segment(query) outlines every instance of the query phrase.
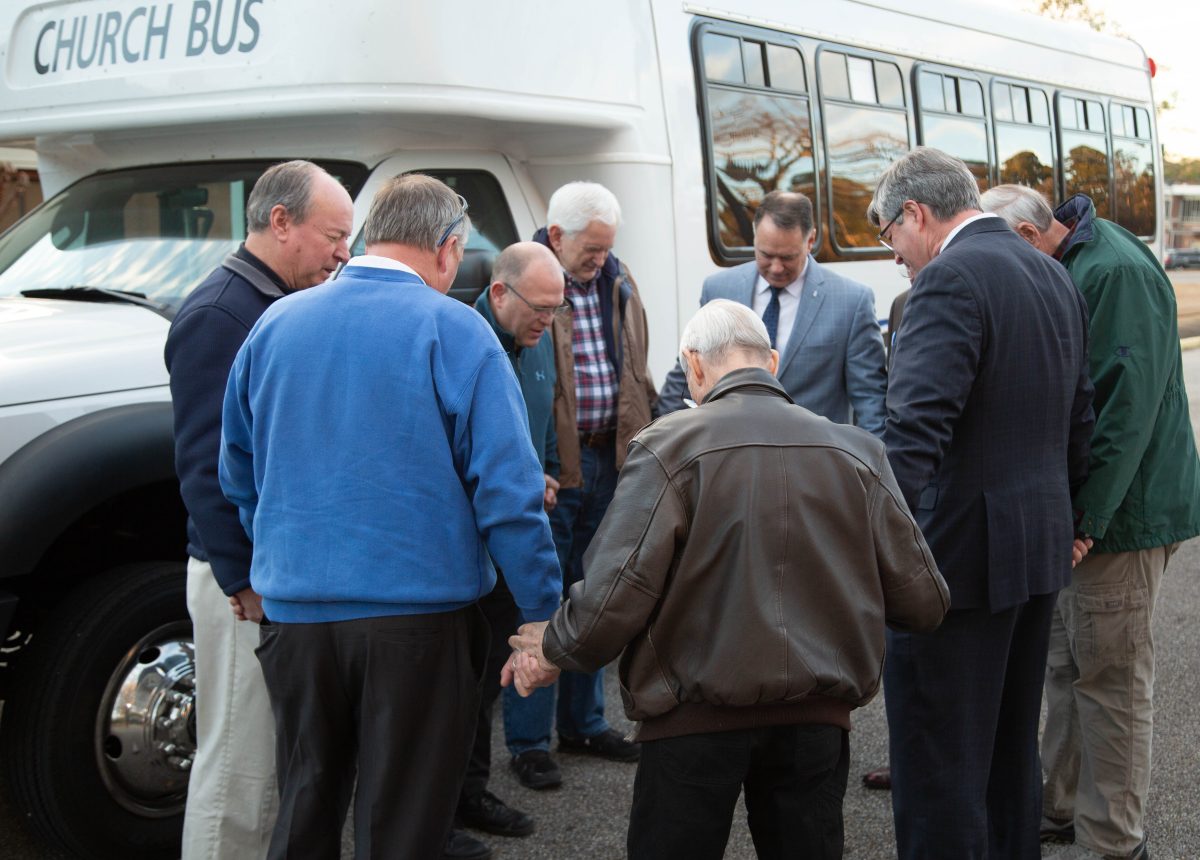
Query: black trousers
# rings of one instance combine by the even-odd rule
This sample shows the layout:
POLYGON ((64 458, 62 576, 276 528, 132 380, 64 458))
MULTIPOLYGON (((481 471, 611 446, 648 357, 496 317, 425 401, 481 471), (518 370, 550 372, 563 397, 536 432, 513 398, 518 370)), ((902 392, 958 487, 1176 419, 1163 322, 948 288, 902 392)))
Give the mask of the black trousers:
POLYGON ((480 599, 478 605, 491 629, 489 651, 481 689, 481 697, 472 745, 461 795, 462 800, 477 796, 486 790, 490 776, 492 723, 493 707, 501 692, 500 672, 512 653, 507 641, 516 631, 521 622, 520 611, 502 575, 498 572, 496 585, 492 592, 480 599))
POLYGON ((749 829, 759 858, 842 858, 844 836, 842 810, 849 764, 848 733, 840 727, 825 725, 797 725, 691 735, 644 742, 636 778, 627 842, 629 860, 698 860, 723 858, 737 799, 744 785, 749 829))
POLYGON ((339 858, 341 831, 352 793, 355 798, 355 853, 357 858, 440 858, 454 812, 478 708, 480 679, 487 647, 486 628, 478 609, 473 606, 453 612, 307 624, 264 623, 258 653, 274 714, 280 806, 268 856, 272 860, 287 858, 339 858))
POLYGON ((888 631, 884 681, 888 722, 894 816, 899 860, 1035 860, 1040 857, 1039 826, 1041 815, 1042 778, 1038 750, 1038 727, 1051 619, 1056 594, 1033 596, 1025 604, 992 614, 987 608, 951 610, 935 632, 922 634, 888 631))

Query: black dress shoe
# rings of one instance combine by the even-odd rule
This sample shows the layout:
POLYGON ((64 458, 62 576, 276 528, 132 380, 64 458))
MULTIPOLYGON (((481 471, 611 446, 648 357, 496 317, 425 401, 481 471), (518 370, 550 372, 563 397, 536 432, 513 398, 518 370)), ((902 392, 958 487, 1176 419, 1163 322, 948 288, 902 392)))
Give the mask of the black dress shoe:
POLYGON ((535 790, 541 790, 558 787, 562 781, 561 771, 547 751, 535 749, 525 752, 513 757, 510 766, 523 786, 535 790))
POLYGON ((576 753, 591 755, 614 761, 627 762, 637 762, 640 757, 640 745, 626 740, 615 730, 609 729, 595 736, 575 738, 559 734, 559 750, 576 753))
POLYGON ((452 829, 447 836, 443 856, 447 860, 490 860, 493 852, 487 844, 458 829, 452 829))
POLYGON ((458 823, 492 834, 509 837, 522 837, 531 834, 535 828, 534 821, 528 814, 508 806, 488 790, 460 802, 457 815, 458 823))

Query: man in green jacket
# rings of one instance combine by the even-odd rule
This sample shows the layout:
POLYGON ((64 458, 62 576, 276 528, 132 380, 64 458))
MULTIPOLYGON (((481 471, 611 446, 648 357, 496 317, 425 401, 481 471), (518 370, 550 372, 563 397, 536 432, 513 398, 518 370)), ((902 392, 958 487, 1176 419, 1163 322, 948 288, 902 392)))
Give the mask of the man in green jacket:
POLYGON ((983 208, 1002 216, 1026 241, 1062 262, 1086 300, 1090 314, 1090 372, 1095 388, 1096 423, 1092 440, 1089 478, 1074 498, 1078 532, 1095 540, 1092 552, 1074 569, 1071 584, 1059 594, 1045 679, 1048 716, 1041 749, 1046 778, 1043 805, 1043 838, 1076 842, 1069 857, 1148 858, 1143 822, 1150 777, 1154 666, 1151 619, 1162 575, 1178 543, 1200 533, 1200 468, 1190 420, 1179 345, 1175 296, 1171 283, 1146 245, 1115 223, 1097 217, 1091 199, 1076 194, 1053 212, 1040 194, 1023 186, 1001 185, 983 195, 983 208))
MULTIPOLYGON (((526 404, 531 443, 543 469, 546 485, 544 503, 547 511, 555 507, 559 465, 553 409, 555 377, 555 356, 552 338, 546 332, 556 315, 565 308, 563 270, 552 252, 534 241, 512 244, 495 259, 491 283, 475 301, 475 308, 491 326, 511 362, 526 404)), ((490 775, 492 707, 500 691, 499 680, 501 667, 510 653, 507 640, 521 622, 519 611, 505 583, 502 570, 498 572, 496 588, 478 603, 493 630, 488 665, 485 671, 478 724, 458 807, 457 823, 496 835, 521 838, 533 832, 535 825, 530 815, 509 806, 486 789, 490 775)), ((480 858, 491 856, 485 846, 465 834, 454 832, 445 857, 480 858)))

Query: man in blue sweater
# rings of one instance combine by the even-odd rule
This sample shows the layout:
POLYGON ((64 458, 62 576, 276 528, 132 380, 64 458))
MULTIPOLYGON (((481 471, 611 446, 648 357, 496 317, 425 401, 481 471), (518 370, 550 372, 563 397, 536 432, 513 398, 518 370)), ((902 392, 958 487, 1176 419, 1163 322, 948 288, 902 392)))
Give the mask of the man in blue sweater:
POLYGON ((268 857, 339 857, 342 822, 354 792, 356 853, 361 857, 437 857, 451 826, 476 721, 488 634, 476 602, 495 586, 494 558, 526 620, 548 619, 560 602, 561 576, 543 504, 546 484, 530 439, 526 410, 509 359, 481 315, 445 295, 456 275, 469 229, 465 202, 441 182, 419 174, 392 179, 377 194, 364 228, 367 254, 352 260, 338 280, 280 300, 261 317, 235 359, 225 397, 220 478, 254 544, 250 583, 263 598, 260 659, 275 718, 280 809, 268 857))
MULTIPOLYGON (((513 366, 525 404, 533 446, 541 465, 546 486, 543 503, 548 512, 557 504, 559 465, 553 411, 555 381, 554 344, 546 330, 565 309, 563 271, 552 252, 536 242, 510 244, 494 261, 491 284, 478 298, 474 306, 491 327, 513 366)), ((474 742, 456 815, 463 824, 501 836, 525 836, 533 832, 534 820, 524 812, 511 808, 487 789, 490 772, 493 704, 500 693, 500 672, 510 653, 507 641, 520 624, 520 612, 499 570, 495 589, 480 600, 480 606, 491 627, 492 636, 474 742)))
POLYGON ((349 258, 347 244, 353 220, 352 201, 340 184, 319 167, 303 160, 272 166, 254 186, 245 208, 249 232, 245 242, 186 299, 170 328, 165 351, 174 408, 177 471, 188 516, 188 605, 193 624, 196 659, 198 749, 190 779, 182 848, 183 860, 216 860, 229 857, 256 858, 265 856, 277 808, 274 766, 274 730, 267 693, 254 651, 259 639, 257 625, 237 622, 229 607, 231 598, 253 622, 261 618, 258 597, 250 586, 251 544, 238 520, 237 509, 224 498, 217 476, 222 404, 229 369, 248 332, 266 308, 283 295, 317 285, 349 258))

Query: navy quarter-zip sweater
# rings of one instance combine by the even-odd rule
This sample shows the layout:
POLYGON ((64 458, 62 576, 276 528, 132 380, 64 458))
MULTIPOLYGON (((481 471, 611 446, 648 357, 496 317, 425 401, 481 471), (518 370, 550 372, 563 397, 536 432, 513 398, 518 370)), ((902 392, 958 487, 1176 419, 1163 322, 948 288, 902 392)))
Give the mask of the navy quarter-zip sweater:
POLYGON ((289 290, 281 278, 243 246, 211 273, 184 301, 170 328, 164 351, 174 411, 175 462, 182 498, 188 513, 188 554, 209 564, 222 591, 229 596, 250 587, 251 544, 239 521, 237 510, 224 496, 217 475, 222 405, 229 371, 239 348, 262 313, 289 290), (254 283, 229 266, 245 270, 247 263, 259 274, 254 283))

